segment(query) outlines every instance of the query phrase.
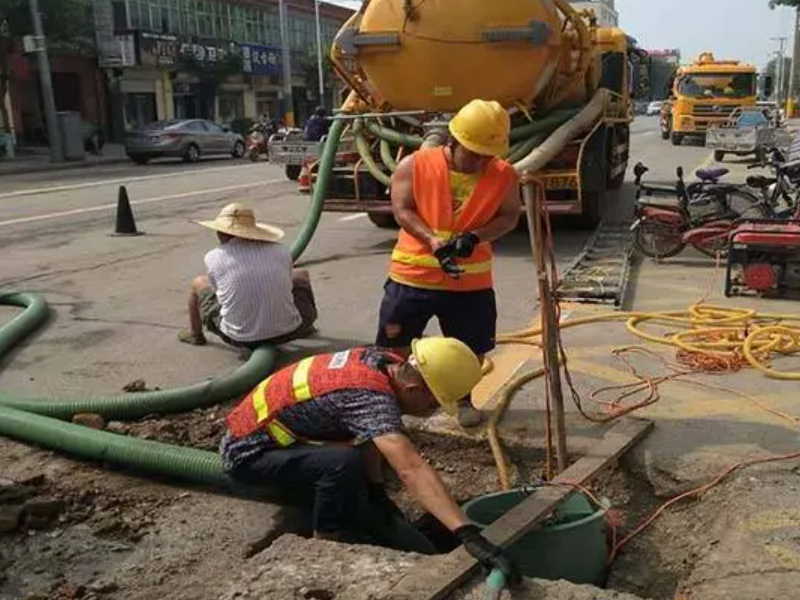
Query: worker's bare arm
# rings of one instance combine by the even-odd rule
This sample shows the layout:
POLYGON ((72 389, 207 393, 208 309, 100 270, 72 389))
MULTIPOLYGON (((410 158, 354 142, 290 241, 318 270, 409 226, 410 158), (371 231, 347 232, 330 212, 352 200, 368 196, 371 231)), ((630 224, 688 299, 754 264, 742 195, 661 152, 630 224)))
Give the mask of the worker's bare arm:
POLYGON ((492 220, 485 225, 473 231, 481 241, 490 242, 495 241, 514 229, 517 225, 520 214, 521 199, 520 196, 520 187, 515 181, 509 188, 500 207, 492 220))
POLYGON ((418 214, 413 192, 413 180, 414 156, 410 155, 401 161, 391 179, 391 201, 393 213, 399 225, 406 231, 424 243, 428 244, 434 252, 445 243, 438 239, 418 214))
POLYGON ((470 522, 455 502, 437 473, 419 454, 413 444, 404 434, 393 433, 374 438, 373 442, 396 472, 414 498, 429 512, 452 531, 470 522))

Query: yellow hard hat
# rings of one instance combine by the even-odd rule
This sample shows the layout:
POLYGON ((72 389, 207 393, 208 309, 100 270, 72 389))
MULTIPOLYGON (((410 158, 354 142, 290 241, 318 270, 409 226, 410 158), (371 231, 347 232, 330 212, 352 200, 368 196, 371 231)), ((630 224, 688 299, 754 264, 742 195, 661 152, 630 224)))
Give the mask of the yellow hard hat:
POLYGON ((476 99, 463 106, 450 122, 449 127, 450 134, 463 146, 476 154, 491 156, 501 156, 506 154, 509 149, 510 119, 507 112, 498 102, 476 99))
POLYGON ((481 366, 477 357, 468 346, 455 338, 437 337, 414 339, 411 343, 413 362, 423 378, 427 386, 436 398, 444 410, 451 414, 457 414, 457 402, 469 394, 482 377, 481 366))

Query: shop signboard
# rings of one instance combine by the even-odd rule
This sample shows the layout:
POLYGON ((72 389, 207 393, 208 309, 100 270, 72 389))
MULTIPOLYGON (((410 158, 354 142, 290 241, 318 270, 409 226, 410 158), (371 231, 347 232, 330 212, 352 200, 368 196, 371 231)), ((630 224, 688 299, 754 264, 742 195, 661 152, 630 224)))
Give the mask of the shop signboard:
POLYGON ((281 68, 281 50, 278 48, 266 46, 250 44, 240 44, 243 66, 243 72, 252 75, 279 75, 281 68))
POLYGON ((180 46, 178 36, 142 31, 139 37, 139 42, 140 62, 142 66, 156 67, 171 66, 175 64, 177 60, 180 46))

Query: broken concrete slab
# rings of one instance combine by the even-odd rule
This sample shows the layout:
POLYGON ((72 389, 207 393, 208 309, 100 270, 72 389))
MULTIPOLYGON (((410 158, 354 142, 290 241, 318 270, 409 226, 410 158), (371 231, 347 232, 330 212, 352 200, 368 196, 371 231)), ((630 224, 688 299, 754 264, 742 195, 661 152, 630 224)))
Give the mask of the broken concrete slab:
MULTIPOLYGON (((253 600, 265 598, 301 598, 317 600, 332 598, 339 600, 400 600, 393 589, 404 575, 439 558, 365 545, 351 545, 321 540, 309 539, 287 534, 279 538, 267 549, 248 560, 245 567, 224 589, 221 600, 253 600)), ((600 589, 592 586, 579 586, 563 581, 527 580, 521 588, 501 597, 507 600, 643 600, 638 596, 600 589)), ((454 600, 478 600, 484 597, 483 583, 480 578, 452 596, 454 600)))

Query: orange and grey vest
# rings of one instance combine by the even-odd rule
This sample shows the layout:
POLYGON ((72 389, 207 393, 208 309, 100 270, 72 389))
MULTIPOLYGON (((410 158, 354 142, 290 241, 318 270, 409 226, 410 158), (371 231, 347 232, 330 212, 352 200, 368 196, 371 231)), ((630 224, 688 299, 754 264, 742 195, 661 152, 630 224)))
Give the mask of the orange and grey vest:
MULTIPOLYGON (((495 217, 510 187, 517 184, 518 179, 512 165, 500 159, 493 159, 478 182, 471 196, 456 217, 454 213, 454 204, 450 184, 449 170, 444 149, 440 147, 417 151, 414 155, 413 192, 417 211, 422 220, 432 229, 437 237, 446 240, 458 234, 474 230, 488 223, 495 217)), ((444 273, 428 245, 402 229, 392 254, 389 277, 394 281, 414 287, 452 291, 474 291, 492 288, 493 283, 492 274, 493 251, 490 242, 481 242, 470 257, 456 260, 465 271, 459 279, 453 279, 444 273)))
MULTIPOLYGON (((369 390, 394 395, 388 375, 365 364, 362 360, 365 348, 355 348, 346 351, 309 357, 276 372, 253 389, 227 417, 227 429, 236 438, 242 438, 258 431, 265 431, 281 448, 302 440, 279 421, 281 411, 288 407, 338 391, 350 389, 369 390)), ((401 362, 402 358, 392 354, 386 354, 389 362, 401 362)))

